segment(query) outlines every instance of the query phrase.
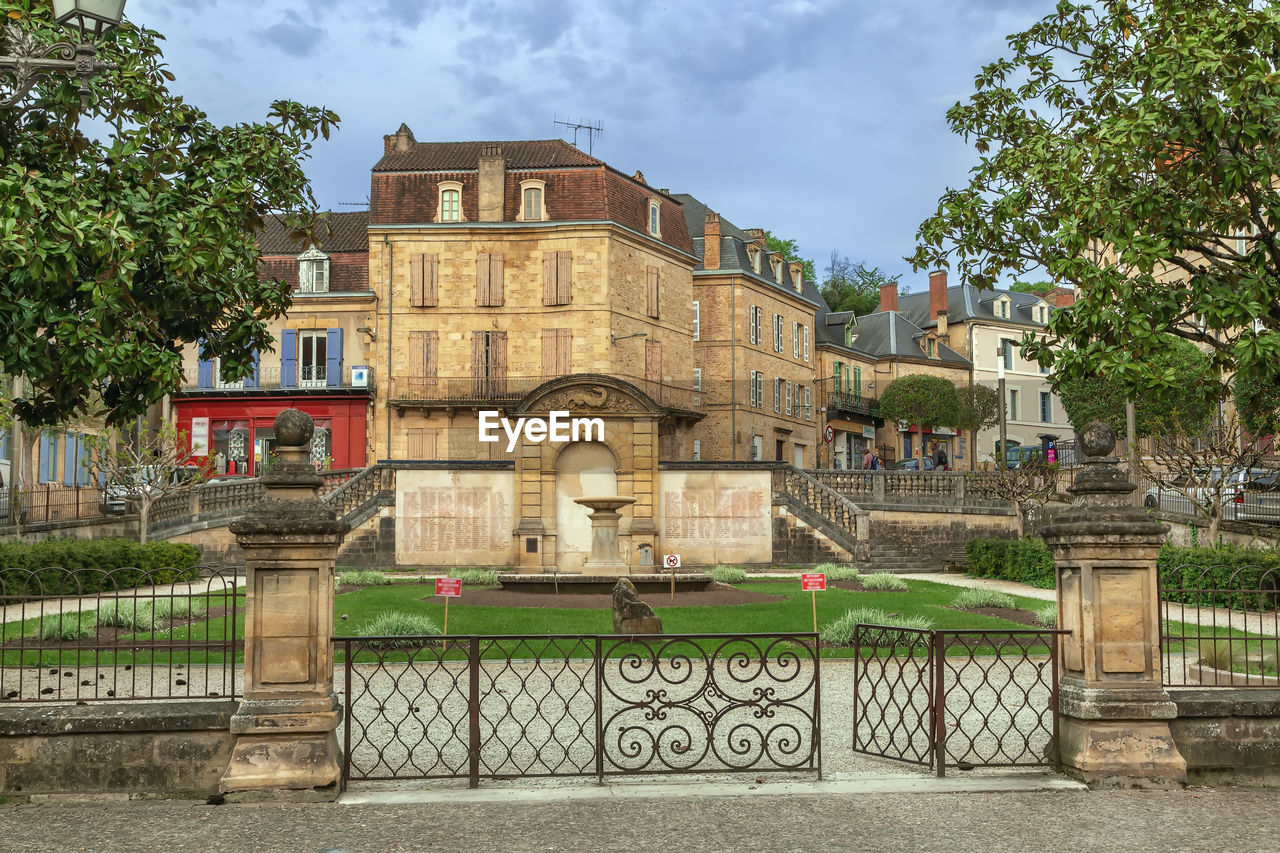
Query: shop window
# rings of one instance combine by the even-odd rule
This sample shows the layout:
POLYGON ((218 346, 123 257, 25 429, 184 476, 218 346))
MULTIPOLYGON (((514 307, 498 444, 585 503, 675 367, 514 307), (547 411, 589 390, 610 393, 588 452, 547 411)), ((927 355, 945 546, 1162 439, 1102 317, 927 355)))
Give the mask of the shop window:
POLYGON ((317 469, 328 470, 332 468, 332 420, 327 418, 314 418, 314 432, 310 447, 310 461, 317 469))
POLYGON ((233 473, 249 473, 250 432, 248 420, 216 420, 211 422, 211 448, 216 472, 220 474, 233 473))

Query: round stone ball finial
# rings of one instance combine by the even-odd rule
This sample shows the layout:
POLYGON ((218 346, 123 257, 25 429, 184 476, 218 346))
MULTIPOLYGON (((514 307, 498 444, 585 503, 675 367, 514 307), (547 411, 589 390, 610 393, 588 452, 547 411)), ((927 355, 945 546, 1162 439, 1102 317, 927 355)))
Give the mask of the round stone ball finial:
POLYGON ((287 409, 280 412, 274 420, 274 430, 277 443, 282 446, 297 447, 306 445, 310 443, 314 434, 314 425, 312 417, 308 414, 296 409, 287 409))
POLYGON ((1116 439, 1115 433, 1110 426, 1098 419, 1086 424, 1078 435, 1079 447, 1089 457, 1108 457, 1114 451, 1116 439))

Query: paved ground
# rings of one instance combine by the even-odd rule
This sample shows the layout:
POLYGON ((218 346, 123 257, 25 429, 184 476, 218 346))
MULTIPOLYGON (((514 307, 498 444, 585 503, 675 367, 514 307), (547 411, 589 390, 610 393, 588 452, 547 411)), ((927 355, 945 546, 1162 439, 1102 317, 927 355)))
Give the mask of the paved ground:
POLYGON ((558 801, 462 803, 454 805, 208 805, 161 803, 90 805, 0 806, 0 850, 30 853, 136 853, 186 851, 276 853, 415 851, 485 853, 496 851, 696 851, 700 853, 793 853, 797 851, 979 851, 983 853, 1075 851, 1200 851, 1240 853, 1275 850, 1280 828, 1280 791, 1192 790, 1172 792, 1122 792, 843 794, 571 799, 558 801))

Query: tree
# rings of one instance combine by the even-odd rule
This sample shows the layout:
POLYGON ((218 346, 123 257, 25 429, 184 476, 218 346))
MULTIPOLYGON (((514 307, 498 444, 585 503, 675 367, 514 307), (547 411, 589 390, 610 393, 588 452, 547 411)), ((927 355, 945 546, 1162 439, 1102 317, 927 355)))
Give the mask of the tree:
POLYGON ((118 427, 113 427, 98 435, 85 436, 90 455, 90 469, 99 482, 104 483, 103 501, 116 497, 136 505, 139 516, 139 541, 145 544, 151 508, 162 498, 190 491, 206 479, 189 451, 185 434, 178 432, 171 423, 165 422, 156 430, 141 429, 137 436, 118 427))
POLYGON ((1162 351, 1148 366, 1151 371, 1176 377, 1179 384, 1175 391, 1162 384, 1143 382, 1130 392, 1123 383, 1100 375, 1074 376, 1058 382, 1057 390, 1069 419, 1078 428, 1094 420, 1103 420, 1119 435, 1125 435, 1125 406, 1131 392, 1134 403, 1137 436, 1149 436, 1170 433, 1197 435, 1204 430, 1216 412, 1222 382, 1209 357, 1190 342, 1174 338, 1167 342, 1168 349, 1162 351))
POLYGON ((881 286, 885 284, 897 284, 900 276, 889 276, 877 267, 868 268, 864 262, 854 262, 833 249, 820 291, 832 312, 852 311, 857 316, 873 313, 879 306, 881 286))
POLYGON ((1251 437, 1258 438, 1280 434, 1280 380, 1270 380, 1254 376, 1236 378, 1234 391, 1237 410, 1240 414, 1241 424, 1251 437))
POLYGON ((766 249, 771 252, 780 253, 787 262, 798 262, 802 264, 804 277, 811 282, 817 282, 816 268, 812 260, 800 257, 798 245, 795 240, 787 240, 777 237, 766 231, 766 249))
POLYGON ((911 261, 916 269, 955 266, 965 282, 981 287, 1034 271, 1077 287, 1078 298, 1071 310, 1054 313, 1045 342, 1024 338, 1030 356, 1055 367, 1055 384, 1101 374, 1132 396, 1146 386, 1177 393, 1186 381, 1152 366, 1176 336, 1205 348, 1221 374, 1280 378, 1280 215, 1280 118, 1272 47, 1280 41, 1280 19, 1273 4, 1238 0, 1168 2, 1108 0, 1091 4, 1060 2, 1052 14, 1008 40, 1010 54, 981 68, 972 96, 946 113, 951 129, 973 143, 979 157, 966 187, 946 189, 934 214, 921 224, 911 261))
POLYGON ((958 415, 958 402, 956 390, 950 381, 940 377, 921 374, 914 374, 896 379, 889 383, 880 398, 880 413, 888 421, 898 421, 917 425, 919 438, 918 444, 922 461, 924 454, 924 444, 925 426, 955 426, 958 415))
POLYGON ((997 390, 985 385, 970 384, 956 388, 957 404, 956 429, 970 431, 969 465, 971 472, 975 468, 978 431, 997 424, 999 416, 1000 399, 997 390))
POLYGON ((1045 505, 1056 492, 1059 473, 1058 465, 1033 458, 1016 467, 998 465, 994 469, 970 475, 969 486, 971 491, 990 499, 1010 502, 1014 510, 1018 539, 1025 537, 1025 519, 1030 510, 1045 505))
MULTIPOLYGON (((284 100, 273 102, 266 122, 219 127, 166 86, 174 77, 163 65, 158 34, 126 22, 98 40, 100 59, 118 66, 92 79, 89 111, 82 111, 76 81, 52 75, 17 107, 0 110, 0 361, 9 374, 26 376, 33 393, 14 403, 15 415, 30 425, 56 424, 83 410, 97 393, 114 421, 123 423, 181 385, 182 344, 203 341, 205 353, 220 358, 226 378, 241 378, 251 372, 254 352, 273 345, 266 323, 290 306, 289 287, 283 282, 260 279, 255 234, 274 211, 305 240, 314 232, 314 200, 301 164, 317 137, 327 137, 339 120, 333 112, 284 100), (105 141, 88 135, 88 118, 108 130, 105 141)), ((53 43, 66 37, 52 22, 48 4, 19 0, 0 0, 0 21, 8 17, 39 43, 53 43)))
POLYGON ((1055 289, 1055 285, 1051 282, 1040 281, 1038 282, 1029 282, 1017 281, 1010 285, 1009 290, 1012 291, 1038 295, 1043 296, 1047 295, 1055 289))

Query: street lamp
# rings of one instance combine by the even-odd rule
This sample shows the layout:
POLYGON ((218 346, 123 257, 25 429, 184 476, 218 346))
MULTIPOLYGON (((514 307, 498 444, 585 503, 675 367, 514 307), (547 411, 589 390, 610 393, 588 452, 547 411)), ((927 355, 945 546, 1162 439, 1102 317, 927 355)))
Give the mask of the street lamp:
POLYGON ((1007 466, 1007 402, 1005 356, 1007 345, 1002 343, 997 350, 997 366, 999 409, 999 450, 997 460, 997 466, 1002 468, 1007 466))
POLYGON ((0 55, 0 76, 12 81, 12 92, 8 96, 0 95, 0 108, 12 107, 29 94, 32 88, 45 77, 55 73, 79 78, 82 108, 88 106, 89 80, 99 72, 113 68, 111 64, 96 60, 97 48, 88 41, 90 35, 100 37, 121 22, 126 0, 52 0, 55 22, 78 32, 79 40, 75 43, 67 41, 50 44, 39 44, 13 21, 6 21, 4 28, 4 38, 12 54, 0 55))

